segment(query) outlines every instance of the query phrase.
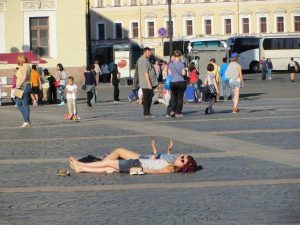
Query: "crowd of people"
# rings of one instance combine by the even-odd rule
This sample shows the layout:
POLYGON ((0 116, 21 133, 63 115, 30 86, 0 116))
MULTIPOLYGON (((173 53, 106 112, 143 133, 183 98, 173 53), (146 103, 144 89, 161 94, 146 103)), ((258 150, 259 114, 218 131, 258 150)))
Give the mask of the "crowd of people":
MULTIPOLYGON (((127 97, 130 102, 134 100, 143 106, 143 114, 145 118, 155 117, 151 112, 151 105, 158 103, 162 103, 167 106, 166 113, 166 117, 173 117, 178 118, 183 117, 182 113, 184 98, 188 98, 189 90, 192 90, 191 95, 191 100, 197 103, 208 102, 204 112, 206 114, 210 114, 215 112, 213 108, 214 103, 221 99, 233 101, 232 113, 239 113, 238 105, 240 88, 244 86, 242 70, 238 62, 238 53, 232 53, 229 59, 223 57, 223 62, 220 66, 216 64, 216 60, 213 58, 207 63, 207 71, 204 75, 204 80, 200 79, 198 70, 192 61, 188 67, 182 61, 182 55, 179 50, 175 50, 172 54, 169 62, 163 61, 160 64, 151 58, 151 49, 146 47, 131 72, 132 77, 134 77, 133 88, 127 97), (162 79, 163 83, 158 82, 159 75, 162 79), (222 95, 220 92, 222 87, 222 95)), ((36 65, 29 66, 26 62, 26 58, 21 54, 17 59, 18 67, 16 68, 12 86, 14 90, 19 89, 23 91, 22 97, 16 97, 15 100, 16 105, 22 114, 24 121, 21 127, 27 127, 31 126, 29 104, 32 103, 33 107, 37 107, 41 101, 42 80, 36 65)), ((64 119, 75 120, 79 119, 76 101, 79 90, 73 76, 68 76, 62 64, 58 62, 56 74, 50 74, 47 68, 43 69, 43 79, 47 81, 47 102, 49 104, 57 104, 62 107, 67 103, 68 109, 64 119)), ((97 94, 96 87, 101 79, 104 82, 109 81, 113 89, 113 103, 120 103, 119 91, 120 75, 117 64, 103 64, 99 67, 99 63, 96 59, 95 64, 87 66, 84 75, 84 83, 81 88, 86 92, 87 104, 90 108, 97 100, 97 94)), ((271 60, 262 58, 260 62, 262 74, 261 80, 272 79, 272 70, 273 66, 271 60)), ((294 83, 294 74, 299 69, 292 57, 287 69, 291 72, 290 79, 294 83)))

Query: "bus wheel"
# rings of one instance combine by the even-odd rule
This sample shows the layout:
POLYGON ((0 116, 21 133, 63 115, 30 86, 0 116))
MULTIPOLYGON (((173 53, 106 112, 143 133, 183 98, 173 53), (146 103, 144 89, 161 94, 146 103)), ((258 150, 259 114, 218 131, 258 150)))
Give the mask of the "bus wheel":
POLYGON ((260 71, 260 69, 259 62, 254 61, 256 62, 251 62, 250 67, 250 71, 252 72, 256 72, 256 73, 260 71))

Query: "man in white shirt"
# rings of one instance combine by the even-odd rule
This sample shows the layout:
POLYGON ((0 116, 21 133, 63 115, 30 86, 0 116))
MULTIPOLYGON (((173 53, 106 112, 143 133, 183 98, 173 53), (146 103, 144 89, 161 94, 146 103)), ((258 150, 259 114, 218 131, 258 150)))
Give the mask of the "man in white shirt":
POLYGON ((103 82, 106 82, 108 78, 110 73, 109 68, 109 67, 105 62, 101 67, 102 74, 102 78, 103 82))
POLYGON ((101 72, 101 71, 98 60, 95 60, 95 62, 94 66, 95 66, 94 70, 96 73, 96 82, 99 83, 101 72))

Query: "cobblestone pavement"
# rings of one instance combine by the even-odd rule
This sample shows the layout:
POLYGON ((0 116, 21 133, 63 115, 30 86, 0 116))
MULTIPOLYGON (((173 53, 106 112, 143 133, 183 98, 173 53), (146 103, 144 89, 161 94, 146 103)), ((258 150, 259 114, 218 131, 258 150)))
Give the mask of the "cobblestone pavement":
POLYGON ((184 117, 179 119, 165 118, 164 114, 166 109, 164 105, 154 105, 151 112, 158 117, 147 119, 142 118, 142 107, 134 103, 127 103, 127 97, 130 87, 121 87, 122 102, 118 105, 112 102, 112 88, 105 84, 98 87, 100 101, 91 108, 87 107, 84 99, 86 93, 80 93, 78 105, 81 118, 80 122, 64 121, 63 116, 67 108, 54 105, 45 105, 31 109, 32 128, 20 129, 19 126, 22 122, 20 114, 13 105, 0 106, 0 225, 15 225, 98 224, 113 225, 196 224, 237 224, 300 224, 300 80, 298 76, 295 83, 290 83, 287 74, 275 73, 272 81, 256 81, 257 74, 246 74, 246 87, 241 90, 240 114, 231 114, 232 101, 215 103, 216 114, 204 115, 206 103, 198 104, 185 103, 183 111, 184 117), (68 156, 82 157, 88 154, 98 155, 121 146, 143 153, 150 153, 150 140, 155 139, 160 149, 164 152, 171 137, 175 143, 174 152, 191 154, 204 169, 193 174, 179 174, 130 176, 126 174, 77 174, 71 171, 71 177, 59 177, 55 175, 58 168, 69 168, 67 161, 68 156))

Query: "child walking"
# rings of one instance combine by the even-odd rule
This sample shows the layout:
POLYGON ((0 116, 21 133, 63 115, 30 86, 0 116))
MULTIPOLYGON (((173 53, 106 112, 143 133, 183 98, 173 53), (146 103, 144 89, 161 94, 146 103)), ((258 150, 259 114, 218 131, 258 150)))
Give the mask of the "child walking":
POLYGON ((216 76, 217 75, 213 74, 214 69, 214 65, 210 63, 207 67, 207 73, 205 76, 206 89, 207 97, 208 95, 209 104, 205 111, 205 114, 214 113, 214 112, 213 108, 212 108, 217 96, 219 93, 218 84, 217 86, 216 80, 216 76))
POLYGON ((76 97, 76 96, 78 92, 77 86, 78 85, 74 84, 74 77, 70 76, 69 75, 67 82, 67 84, 65 90, 67 99, 68 113, 69 114, 65 115, 65 119, 70 120, 75 120, 80 119, 78 115, 77 114, 76 97))

